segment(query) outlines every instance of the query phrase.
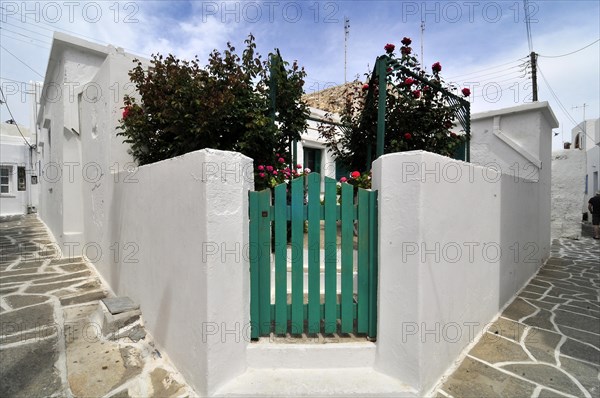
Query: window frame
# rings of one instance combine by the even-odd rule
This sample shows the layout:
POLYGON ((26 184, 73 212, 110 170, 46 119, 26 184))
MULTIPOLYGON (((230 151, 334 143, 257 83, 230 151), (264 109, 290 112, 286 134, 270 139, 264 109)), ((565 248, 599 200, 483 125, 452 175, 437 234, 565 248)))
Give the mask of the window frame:
POLYGON ((14 166, 9 164, 2 164, 0 167, 0 197, 15 197, 15 190, 13 186, 13 180, 14 166), (2 192, 2 189, 5 185, 8 189, 8 192, 2 192), (3 175, 2 170, 8 170, 7 175, 3 175), (7 177, 7 182, 3 184, 2 179, 7 177))

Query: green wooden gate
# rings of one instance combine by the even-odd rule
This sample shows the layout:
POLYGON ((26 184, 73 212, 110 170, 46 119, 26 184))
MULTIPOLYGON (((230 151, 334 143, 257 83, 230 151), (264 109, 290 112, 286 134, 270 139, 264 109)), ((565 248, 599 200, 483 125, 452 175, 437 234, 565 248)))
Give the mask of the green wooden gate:
POLYGON ((353 186, 342 183, 339 205, 336 190, 336 180, 326 177, 324 181, 325 189, 323 203, 321 199, 319 173, 311 173, 306 176, 292 180, 290 184, 281 184, 275 187, 273 199, 270 189, 249 193, 251 301, 251 338, 267 336, 272 332, 276 334, 353 333, 364 334, 373 340, 376 336, 377 292, 377 192, 359 188, 355 198, 353 186), (338 223, 342 232, 338 238, 338 223), (291 229, 291 239, 288 239, 288 229, 291 229), (286 191, 291 184, 291 195, 286 191), (308 225, 305 238, 306 220, 308 225))

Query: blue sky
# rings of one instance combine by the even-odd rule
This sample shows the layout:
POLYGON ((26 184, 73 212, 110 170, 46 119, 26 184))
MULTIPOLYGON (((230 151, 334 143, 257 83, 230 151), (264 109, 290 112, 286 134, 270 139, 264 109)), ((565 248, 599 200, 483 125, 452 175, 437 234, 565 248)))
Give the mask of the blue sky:
MULTIPOLYGON (((429 68, 436 60, 442 64, 444 79, 472 89, 472 113, 512 106, 531 101, 531 84, 524 65, 529 53, 523 1, 386 1, 369 1, 136 1, 44 2, 2 1, 0 19, 0 80, 13 114, 19 123, 29 126, 29 109, 22 94, 26 87, 22 82, 41 80, 46 68, 53 31, 61 31, 103 44, 112 44, 142 56, 158 52, 190 58, 197 54, 204 64, 212 48, 223 49, 229 40, 241 51, 246 36, 251 32, 256 38, 259 52, 264 56, 277 47, 287 61, 296 60, 305 67, 308 75, 305 91, 310 92, 344 82, 344 17, 350 20, 347 71, 348 80, 363 76, 387 43, 399 44, 404 35, 413 38, 413 50, 420 54, 421 38, 420 24, 424 21, 424 65, 429 68)), ((540 101, 548 101, 561 124, 553 141, 553 149, 562 148, 562 140, 569 141, 571 129, 583 119, 582 104, 586 104, 586 119, 599 117, 600 101, 600 1, 528 1, 533 50, 540 55, 538 62, 542 75, 538 79, 540 101), (554 58, 580 49, 591 43, 595 44, 573 54, 554 58)), ((4 104, 0 111, 2 122, 10 117, 4 104)))

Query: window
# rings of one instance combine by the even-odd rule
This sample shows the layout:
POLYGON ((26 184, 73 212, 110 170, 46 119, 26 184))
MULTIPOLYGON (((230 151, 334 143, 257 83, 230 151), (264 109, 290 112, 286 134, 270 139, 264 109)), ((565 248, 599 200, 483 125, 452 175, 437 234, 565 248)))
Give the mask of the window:
POLYGON ((10 194, 11 192, 12 169, 12 166, 0 166, 0 194, 10 194))

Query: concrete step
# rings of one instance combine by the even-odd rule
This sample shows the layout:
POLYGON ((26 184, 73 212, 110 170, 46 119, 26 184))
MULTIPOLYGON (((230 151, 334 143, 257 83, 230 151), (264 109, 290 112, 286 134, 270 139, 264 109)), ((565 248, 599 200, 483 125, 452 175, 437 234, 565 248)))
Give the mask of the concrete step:
POLYGON ((374 364, 376 349, 375 344, 363 338, 348 342, 343 342, 342 338, 337 341, 329 340, 324 344, 317 340, 307 343, 297 339, 278 339, 274 343, 268 338, 261 338, 258 342, 250 343, 246 351, 248 367, 252 368, 263 369, 267 368, 310 369, 348 368, 369 367, 374 364))
POLYGON ((215 395, 219 397, 306 397, 310 396, 327 397, 418 397, 417 392, 405 384, 393 378, 375 371, 369 367, 360 368, 308 369, 258 369, 250 368, 244 373, 220 389, 215 395))

